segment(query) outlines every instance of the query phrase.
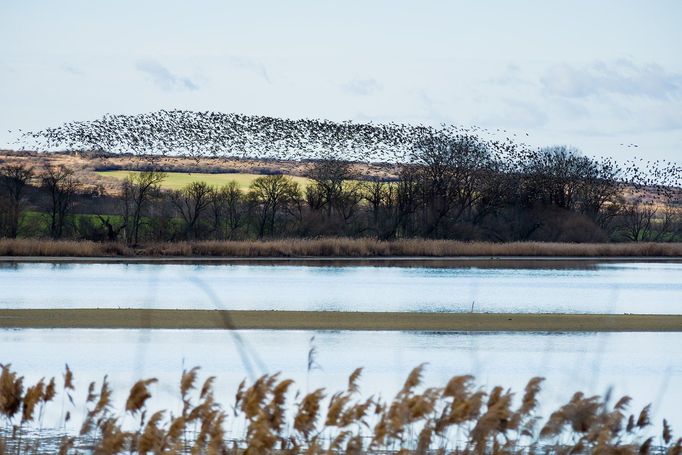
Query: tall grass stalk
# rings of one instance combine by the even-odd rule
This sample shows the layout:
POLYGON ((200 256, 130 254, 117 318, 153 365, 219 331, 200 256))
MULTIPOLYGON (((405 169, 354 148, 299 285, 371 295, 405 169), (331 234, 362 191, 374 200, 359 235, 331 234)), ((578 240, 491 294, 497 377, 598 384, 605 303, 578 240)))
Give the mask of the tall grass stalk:
POLYGON ((524 453, 589 453, 618 454, 654 453, 682 454, 682 438, 675 439, 671 425, 664 419, 660 436, 652 434, 650 408, 646 406, 639 412, 629 412, 630 397, 623 397, 611 406, 608 397, 589 396, 577 391, 568 402, 543 419, 537 412, 543 378, 533 377, 518 397, 511 389, 498 386, 489 390, 476 386, 473 376, 454 376, 444 386, 424 387, 422 383, 424 364, 413 369, 396 395, 388 401, 375 396, 363 397, 360 393, 361 368, 352 372, 345 390, 330 394, 323 388, 302 395, 293 391, 294 382, 277 374, 262 376, 249 385, 242 381, 230 413, 217 400, 213 376, 200 381, 198 367, 183 372, 179 385, 181 412, 176 416, 166 410, 151 410, 148 405, 158 381, 152 377, 134 383, 120 412, 112 401, 112 391, 105 376, 100 384, 90 383, 85 400, 86 413, 78 434, 62 431, 55 433, 34 419, 36 405, 47 406, 57 393, 52 379, 46 387, 44 379, 24 390, 24 378, 3 364, 0 376, 0 417, 4 422, 0 436, 1 453, 27 454, 48 452, 64 454, 79 453, 114 454, 118 453, 209 454, 279 454, 442 453, 501 454, 524 453), (224 429, 237 423, 245 430, 240 434, 227 434, 224 429), (137 423, 124 426, 123 417, 131 415, 137 423))

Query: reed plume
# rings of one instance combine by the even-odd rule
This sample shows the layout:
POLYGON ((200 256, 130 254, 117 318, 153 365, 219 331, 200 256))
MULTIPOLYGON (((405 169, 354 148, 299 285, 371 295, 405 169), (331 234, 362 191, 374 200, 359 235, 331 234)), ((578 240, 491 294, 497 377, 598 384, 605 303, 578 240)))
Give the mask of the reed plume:
POLYGON ((23 399, 22 408, 22 416, 21 423, 32 421, 35 409, 38 404, 43 398, 45 388, 44 379, 40 379, 35 385, 28 388, 27 389, 23 399))
POLYGON ((8 365, 2 365, 2 370, 0 373, 0 411, 10 423, 20 409, 22 404, 23 386, 23 377, 17 377, 16 373, 10 370, 11 365, 7 364, 8 365))
MULTIPOLYGON (((412 370, 401 388, 389 402, 373 397, 361 398, 359 392, 360 368, 352 372, 345 390, 332 394, 325 404, 326 391, 321 388, 290 401, 294 382, 277 374, 262 376, 249 385, 244 380, 239 386, 230 418, 216 399, 215 377, 207 377, 198 390, 199 368, 183 371, 179 387, 183 412, 175 417, 163 408, 147 415, 155 378, 136 381, 120 409, 112 399, 112 391, 106 375, 99 386, 92 382, 85 393, 86 412, 78 435, 71 434, 64 429, 55 436, 43 435, 42 423, 36 421, 36 408, 47 406, 58 395, 54 378, 47 382, 43 379, 24 390, 23 378, 3 364, 0 376, 0 417, 6 425, 0 427, 0 448, 7 453, 50 451, 64 455, 85 452, 97 454, 133 453, 176 454, 324 454, 377 452, 403 454, 469 453, 473 454, 552 453, 596 453, 607 454, 662 453, 682 455, 682 439, 675 440, 669 422, 664 419, 661 434, 646 434, 652 419, 649 405, 636 414, 627 414, 630 398, 622 397, 611 408, 609 397, 590 396, 577 392, 545 420, 536 415, 543 378, 535 377, 528 382, 518 403, 512 390, 499 386, 486 390, 476 387, 472 375, 454 376, 442 387, 422 387, 423 364, 412 370), (140 428, 131 432, 123 422, 126 415, 135 416, 140 428), (13 420, 20 414, 18 425, 13 420)), ((62 394, 75 393, 72 372, 66 367, 62 394)))
POLYGON ((150 379, 142 380, 136 382, 131 389, 124 409, 134 415, 144 407, 146 402, 152 395, 148 388, 148 386, 159 381, 155 377, 150 379))

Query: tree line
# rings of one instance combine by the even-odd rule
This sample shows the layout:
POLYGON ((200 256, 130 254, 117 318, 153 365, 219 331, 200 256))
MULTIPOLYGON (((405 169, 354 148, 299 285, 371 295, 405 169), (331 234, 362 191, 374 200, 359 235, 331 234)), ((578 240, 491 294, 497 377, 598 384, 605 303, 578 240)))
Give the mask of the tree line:
POLYGON ((128 176, 114 195, 91 191, 77 179, 74 170, 62 166, 37 168, 9 162, 0 164, 0 237, 42 237, 118 241, 133 245, 151 241, 220 240, 333 236, 378 238, 385 240, 414 237, 464 240, 600 242, 607 241, 679 241, 682 237, 682 221, 678 189, 659 185, 638 186, 623 179, 624 171, 614 161, 589 158, 568 147, 552 147, 530 152, 515 160, 502 159, 474 136, 429 136, 420 140, 393 178, 385 179, 355 173, 353 164, 330 154, 310 163, 307 175, 310 183, 304 186, 283 174, 264 175, 255 179, 245 191, 234 182, 217 188, 199 180, 179 190, 166 190, 161 186, 168 175, 157 169, 128 176))

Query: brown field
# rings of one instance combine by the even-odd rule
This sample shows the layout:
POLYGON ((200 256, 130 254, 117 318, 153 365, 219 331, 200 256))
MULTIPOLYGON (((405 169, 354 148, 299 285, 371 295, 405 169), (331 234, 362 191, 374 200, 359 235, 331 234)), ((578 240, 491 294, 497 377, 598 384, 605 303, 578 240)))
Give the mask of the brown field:
POLYGON ((322 238, 318 239, 292 239, 253 241, 208 241, 161 243, 152 243, 135 248, 129 247, 122 243, 101 243, 89 241, 60 241, 33 239, 0 239, 0 256, 15 257, 179 257, 252 258, 322 258, 326 257, 355 258, 427 257, 432 258, 483 257, 569 257, 578 258, 621 257, 682 258, 682 243, 561 243, 539 242, 500 243, 480 242, 464 242, 449 240, 408 239, 391 241, 383 241, 366 238, 357 239, 345 238, 322 238))
POLYGON ((603 332, 682 332, 682 315, 598 314, 449 313, 297 311, 215 310, 119 309, 0 309, 0 328, 63 328, 188 329, 231 329, 298 330, 452 331, 482 331, 603 332))
MULTIPOLYGON (((282 160, 267 160, 243 159, 231 157, 201 158, 197 159, 179 156, 146 156, 111 154, 87 154, 75 152, 20 152, 0 150, 0 162, 25 163, 30 166, 34 166, 37 170, 46 165, 58 166, 63 165, 76 171, 76 177, 87 187, 92 188, 102 186, 108 194, 118 194, 120 187, 120 178, 98 174, 100 171, 143 170, 153 165, 166 172, 225 174, 265 174, 280 173, 300 177, 304 177, 312 164, 305 162, 282 160)), ((396 176, 397 170, 394 166, 378 164, 367 164, 357 163, 354 170, 360 175, 392 178, 396 176)))

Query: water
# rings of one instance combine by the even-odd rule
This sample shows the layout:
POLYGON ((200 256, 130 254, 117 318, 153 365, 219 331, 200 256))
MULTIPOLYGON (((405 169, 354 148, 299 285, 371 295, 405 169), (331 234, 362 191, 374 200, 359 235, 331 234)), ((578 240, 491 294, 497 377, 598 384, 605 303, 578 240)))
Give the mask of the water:
MULTIPOLYGON (((130 386, 140 377, 158 377, 160 384, 153 386, 154 398, 151 409, 166 408, 177 412, 179 376, 182 370, 200 364, 203 377, 217 375, 216 398, 227 407, 232 403, 238 383, 244 378, 281 371, 284 377, 294 378, 298 390, 326 387, 333 392, 345 388, 348 374, 358 366, 365 366, 360 389, 364 395, 377 394, 390 399, 397 391, 412 367, 428 361, 424 378, 426 386, 443 386, 452 375, 475 374, 479 385, 512 387, 519 395, 529 378, 539 375, 547 378, 541 396, 541 414, 547 417, 555 408, 569 400, 573 392, 580 390, 588 394, 603 394, 612 386, 614 398, 628 393, 634 398, 632 410, 637 412, 651 402, 656 424, 665 416, 677 429, 682 428, 682 358, 682 333, 602 333, 598 334, 496 333, 324 332, 294 331, 113 330, 0 329, 0 363, 9 363, 31 383, 45 376, 60 376, 67 362, 75 373, 77 412, 82 409, 88 383, 108 374, 115 391, 115 409, 121 412, 130 386), (307 364, 310 339, 314 336, 317 367, 308 373, 307 364), (235 337, 239 337, 245 347, 241 352, 236 348, 235 337)), ((57 404, 51 419, 57 421, 62 404, 57 404)))
MULTIPOLYGON (((240 380, 279 371, 296 381, 297 388, 303 391, 325 386, 334 392, 345 387, 348 374, 357 366, 365 366, 361 392, 390 398, 399 388, 412 367, 428 361, 425 378, 426 385, 443 385, 453 375, 474 374, 480 384, 489 388, 499 384, 521 392, 529 378, 539 375, 547 378, 541 398, 541 413, 546 416, 579 389, 587 394, 603 394, 611 387, 616 397, 626 394, 634 397, 633 412, 652 402, 655 419, 668 418, 676 428, 682 428, 682 333, 452 333, 305 331, 120 330, 0 329, 0 363, 9 363, 31 383, 45 376, 60 376, 66 362, 73 368, 80 394, 73 425, 77 425, 87 384, 108 374, 115 391, 116 409, 121 412, 129 386, 140 377, 158 377, 151 408, 169 408, 177 412, 177 386, 182 369, 200 364, 203 376, 217 375, 217 399, 229 407, 240 380), (307 362, 313 336, 318 368, 308 372, 307 362)), ((0 308, 144 308, 385 311, 470 311, 473 303, 475 311, 623 313, 682 313, 682 263, 575 263, 568 266, 553 262, 527 264, 475 263, 433 267, 324 266, 223 264, 219 265, 175 264, 0 264, 0 308)), ((57 422, 62 405, 45 417, 57 422)))
POLYGON ((502 266, 470 267, 367 267, 266 265, 120 264, 37 264, 22 263, 0 265, 0 308, 165 308, 188 309, 297 310, 456 312, 468 311, 493 312, 628 313, 676 314, 682 313, 682 263, 609 263, 560 267, 552 263, 532 267, 506 268, 502 266))

